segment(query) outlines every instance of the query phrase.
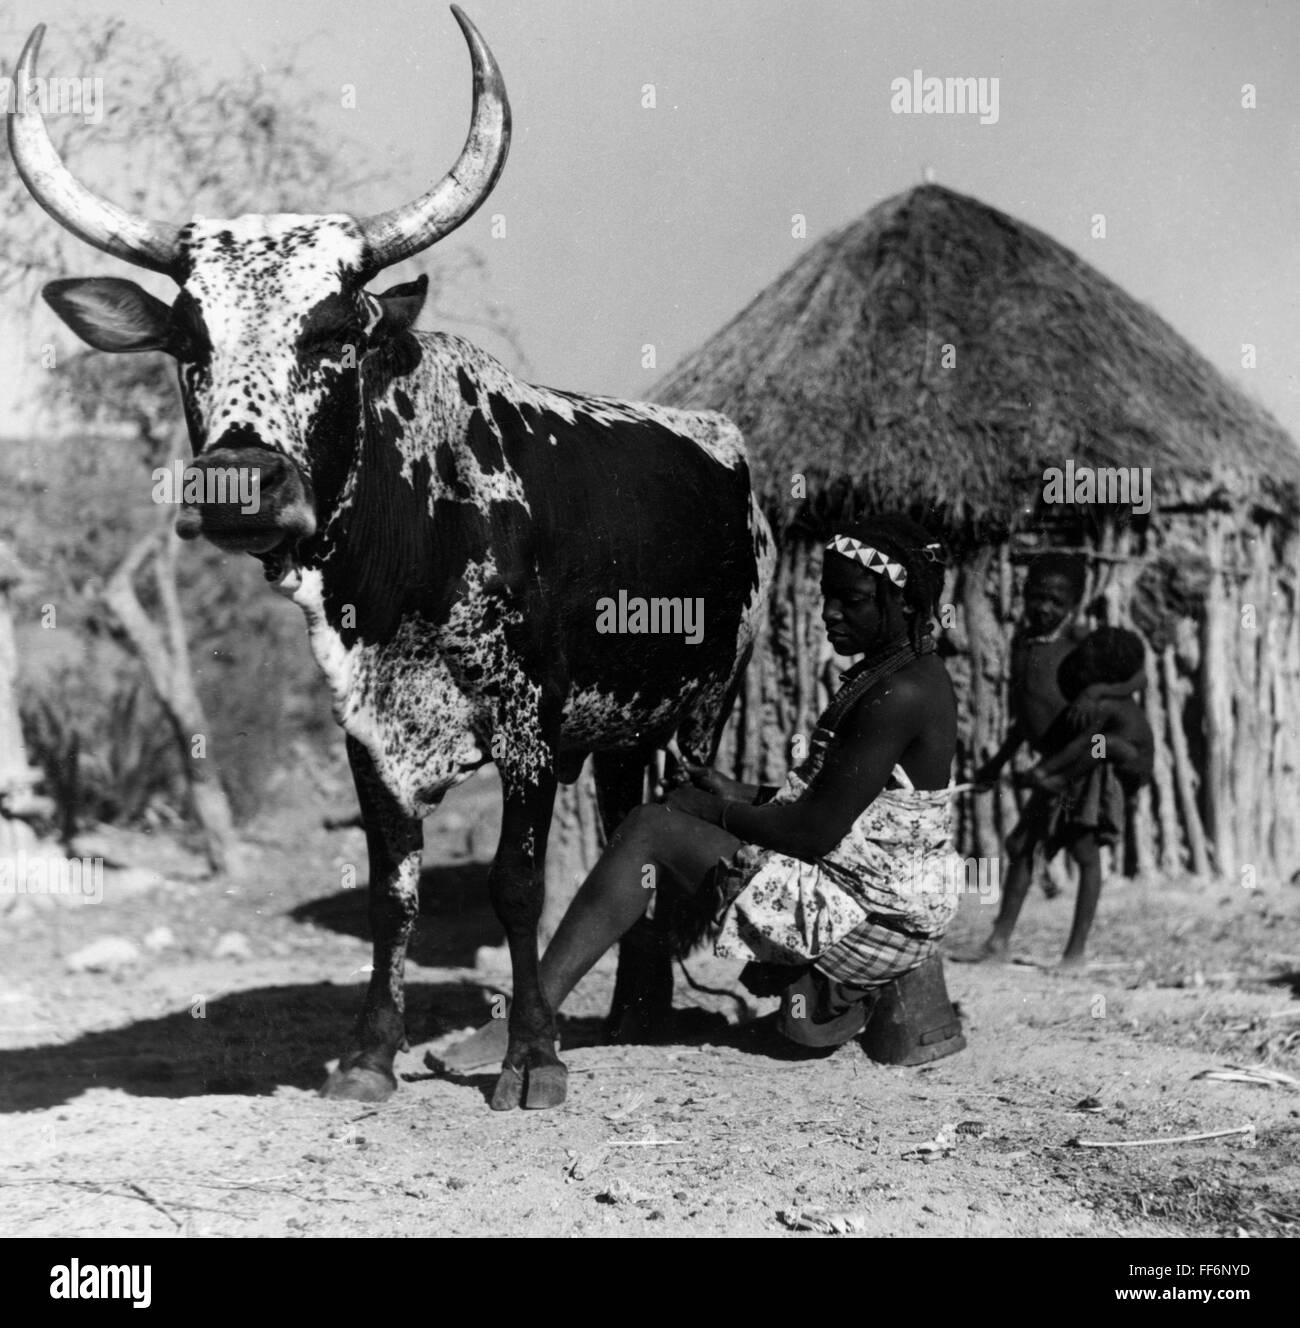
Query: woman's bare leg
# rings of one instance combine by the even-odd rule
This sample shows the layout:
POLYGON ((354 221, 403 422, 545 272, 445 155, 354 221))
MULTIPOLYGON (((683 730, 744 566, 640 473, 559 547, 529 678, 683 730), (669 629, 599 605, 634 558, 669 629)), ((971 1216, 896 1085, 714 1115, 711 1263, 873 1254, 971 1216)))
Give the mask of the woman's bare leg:
MULTIPOLYGON (((663 887, 692 895, 719 858, 729 858, 742 843, 736 837, 707 822, 657 804, 643 804, 625 818, 570 905, 542 959, 540 969, 541 992, 552 1010, 558 1010, 567 996, 598 959, 644 915, 653 890, 663 887)), ((464 1071, 501 1061, 507 1045, 507 1019, 496 1019, 446 1050, 440 1058, 446 1069, 464 1071)))

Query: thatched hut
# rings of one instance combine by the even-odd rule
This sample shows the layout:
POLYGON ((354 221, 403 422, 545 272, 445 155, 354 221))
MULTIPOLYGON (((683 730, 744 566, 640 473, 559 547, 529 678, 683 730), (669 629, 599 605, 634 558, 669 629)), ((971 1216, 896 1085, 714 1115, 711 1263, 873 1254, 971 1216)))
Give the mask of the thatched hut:
MULTIPOLYGON (((955 555, 947 583, 946 642, 962 705, 960 777, 992 750, 1006 733, 1008 650, 1024 563, 1043 545, 1078 550, 1091 568, 1089 598, 1105 601, 1111 621, 1139 629, 1149 646, 1146 702, 1157 741, 1156 777, 1142 796, 1124 855, 1127 868, 1289 875, 1300 865, 1300 634, 1296 598, 1296 519, 1300 506, 1300 453, 1276 421, 1232 385, 1160 318, 1053 239, 977 201, 929 184, 880 204, 860 220, 823 240, 659 384, 654 397, 671 405, 721 409, 743 428, 782 553, 770 614, 723 754, 744 777, 772 780, 784 773, 794 735, 809 733, 835 675, 819 616, 820 546, 829 521, 849 511, 908 510, 947 538, 955 555), (1148 468, 1152 505, 1045 500, 1045 475, 1069 463, 1080 468, 1148 468)), ((965 852, 994 856, 1016 814, 1017 794, 1005 787, 996 796, 966 797, 960 812, 965 852)))

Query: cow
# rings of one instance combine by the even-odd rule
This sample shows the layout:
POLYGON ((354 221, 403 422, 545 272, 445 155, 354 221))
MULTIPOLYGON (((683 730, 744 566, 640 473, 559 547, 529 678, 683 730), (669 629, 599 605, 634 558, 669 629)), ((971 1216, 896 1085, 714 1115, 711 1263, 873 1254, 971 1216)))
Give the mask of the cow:
MULTIPOLYGON (((423 819, 451 788, 490 760, 499 770, 504 812, 488 889, 507 938, 514 978, 507 1054, 490 1101, 494 1109, 551 1107, 565 1100, 567 1073, 557 1054, 555 1018, 539 990, 537 940, 547 839, 557 784, 573 782, 591 753, 605 833, 641 800, 647 758, 674 742, 688 760, 710 761, 747 661, 775 562, 771 533, 753 494, 743 437, 727 418, 527 385, 468 341, 412 329, 426 297, 427 277, 375 293, 366 288, 380 271, 434 244, 476 212, 502 171, 510 138, 510 109, 499 67, 474 25, 452 6, 469 47, 474 82, 470 134, 453 169, 417 200, 378 215, 254 215, 173 225, 131 215, 85 188, 62 163, 24 89, 34 76, 43 27, 31 33, 17 69, 18 110, 9 119, 10 152, 30 193, 55 220, 98 250, 174 279, 180 291, 170 307, 132 282, 108 276, 52 281, 43 290, 50 307, 87 343, 104 352, 164 351, 175 358, 195 469, 245 468, 259 477, 259 508, 194 500, 179 510, 177 533, 260 558, 267 578, 303 609, 313 655, 329 683, 360 804, 368 846, 374 967, 352 1045, 321 1089, 327 1097, 380 1102, 395 1089, 394 1055, 404 1043, 403 959, 417 910, 423 819), (699 630, 679 630, 686 605, 699 630)), ((612 1019, 633 994, 620 969, 612 1019)))

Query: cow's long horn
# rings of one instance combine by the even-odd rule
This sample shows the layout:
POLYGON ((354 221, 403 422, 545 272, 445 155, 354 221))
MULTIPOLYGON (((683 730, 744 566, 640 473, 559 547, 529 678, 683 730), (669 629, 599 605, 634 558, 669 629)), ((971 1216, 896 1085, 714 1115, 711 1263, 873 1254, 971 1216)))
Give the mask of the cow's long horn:
POLYGON ((27 95, 45 29, 43 23, 33 30, 23 50, 14 81, 16 105, 9 117, 8 133, 10 148, 17 170, 35 200, 60 224, 88 243, 116 257, 159 272, 171 273, 177 256, 179 228, 132 215, 82 186, 64 165, 47 134, 42 115, 27 95))
POLYGON ((459 158, 450 171, 430 190, 411 203, 360 221, 367 245, 366 271, 369 276, 430 246, 467 220, 486 199, 503 168, 509 147, 511 127, 510 109, 503 78, 493 55, 474 25, 455 4, 451 9, 469 45, 473 69, 473 107, 471 128, 459 158))

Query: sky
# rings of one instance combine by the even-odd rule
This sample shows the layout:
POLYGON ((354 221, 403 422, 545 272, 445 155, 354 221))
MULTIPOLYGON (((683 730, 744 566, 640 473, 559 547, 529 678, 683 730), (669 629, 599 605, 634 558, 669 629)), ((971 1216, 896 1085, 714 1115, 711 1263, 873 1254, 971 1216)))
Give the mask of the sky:
MULTIPOLYGON (((472 244, 487 260, 486 292, 512 313, 532 379, 555 386, 638 398, 818 240, 931 175, 1050 234, 1151 306, 1300 439, 1300 8, 1242 0, 952 2, 824 0, 463 0, 503 69, 515 118, 510 160, 491 200, 442 247, 472 244), (921 76, 998 79, 997 117, 898 112, 893 82, 921 76), (1255 368, 1243 367, 1243 344, 1255 347, 1255 368)), ((319 98, 323 117, 365 145, 377 165, 399 168, 409 187, 358 188, 355 196, 303 199, 302 211, 373 212, 421 192, 455 160, 469 121, 469 60, 447 5, 407 0, 369 7, 342 0, 8 0, 0 6, 0 60, 10 73, 27 30, 47 23, 42 73, 87 73, 59 64, 60 36, 85 15, 120 15, 215 70, 296 48, 298 90, 319 98), (355 109, 341 107, 343 86, 355 87, 355 109)), ((0 435, 24 426, 31 378, 8 355, 0 388, 0 435)), ((88 248, 85 274, 140 275, 88 248)), ((0 338, 20 311, 0 308, 0 338)), ((176 198, 175 219, 187 218, 190 199, 176 198)), ((391 279, 414 276, 419 259, 391 279)))

